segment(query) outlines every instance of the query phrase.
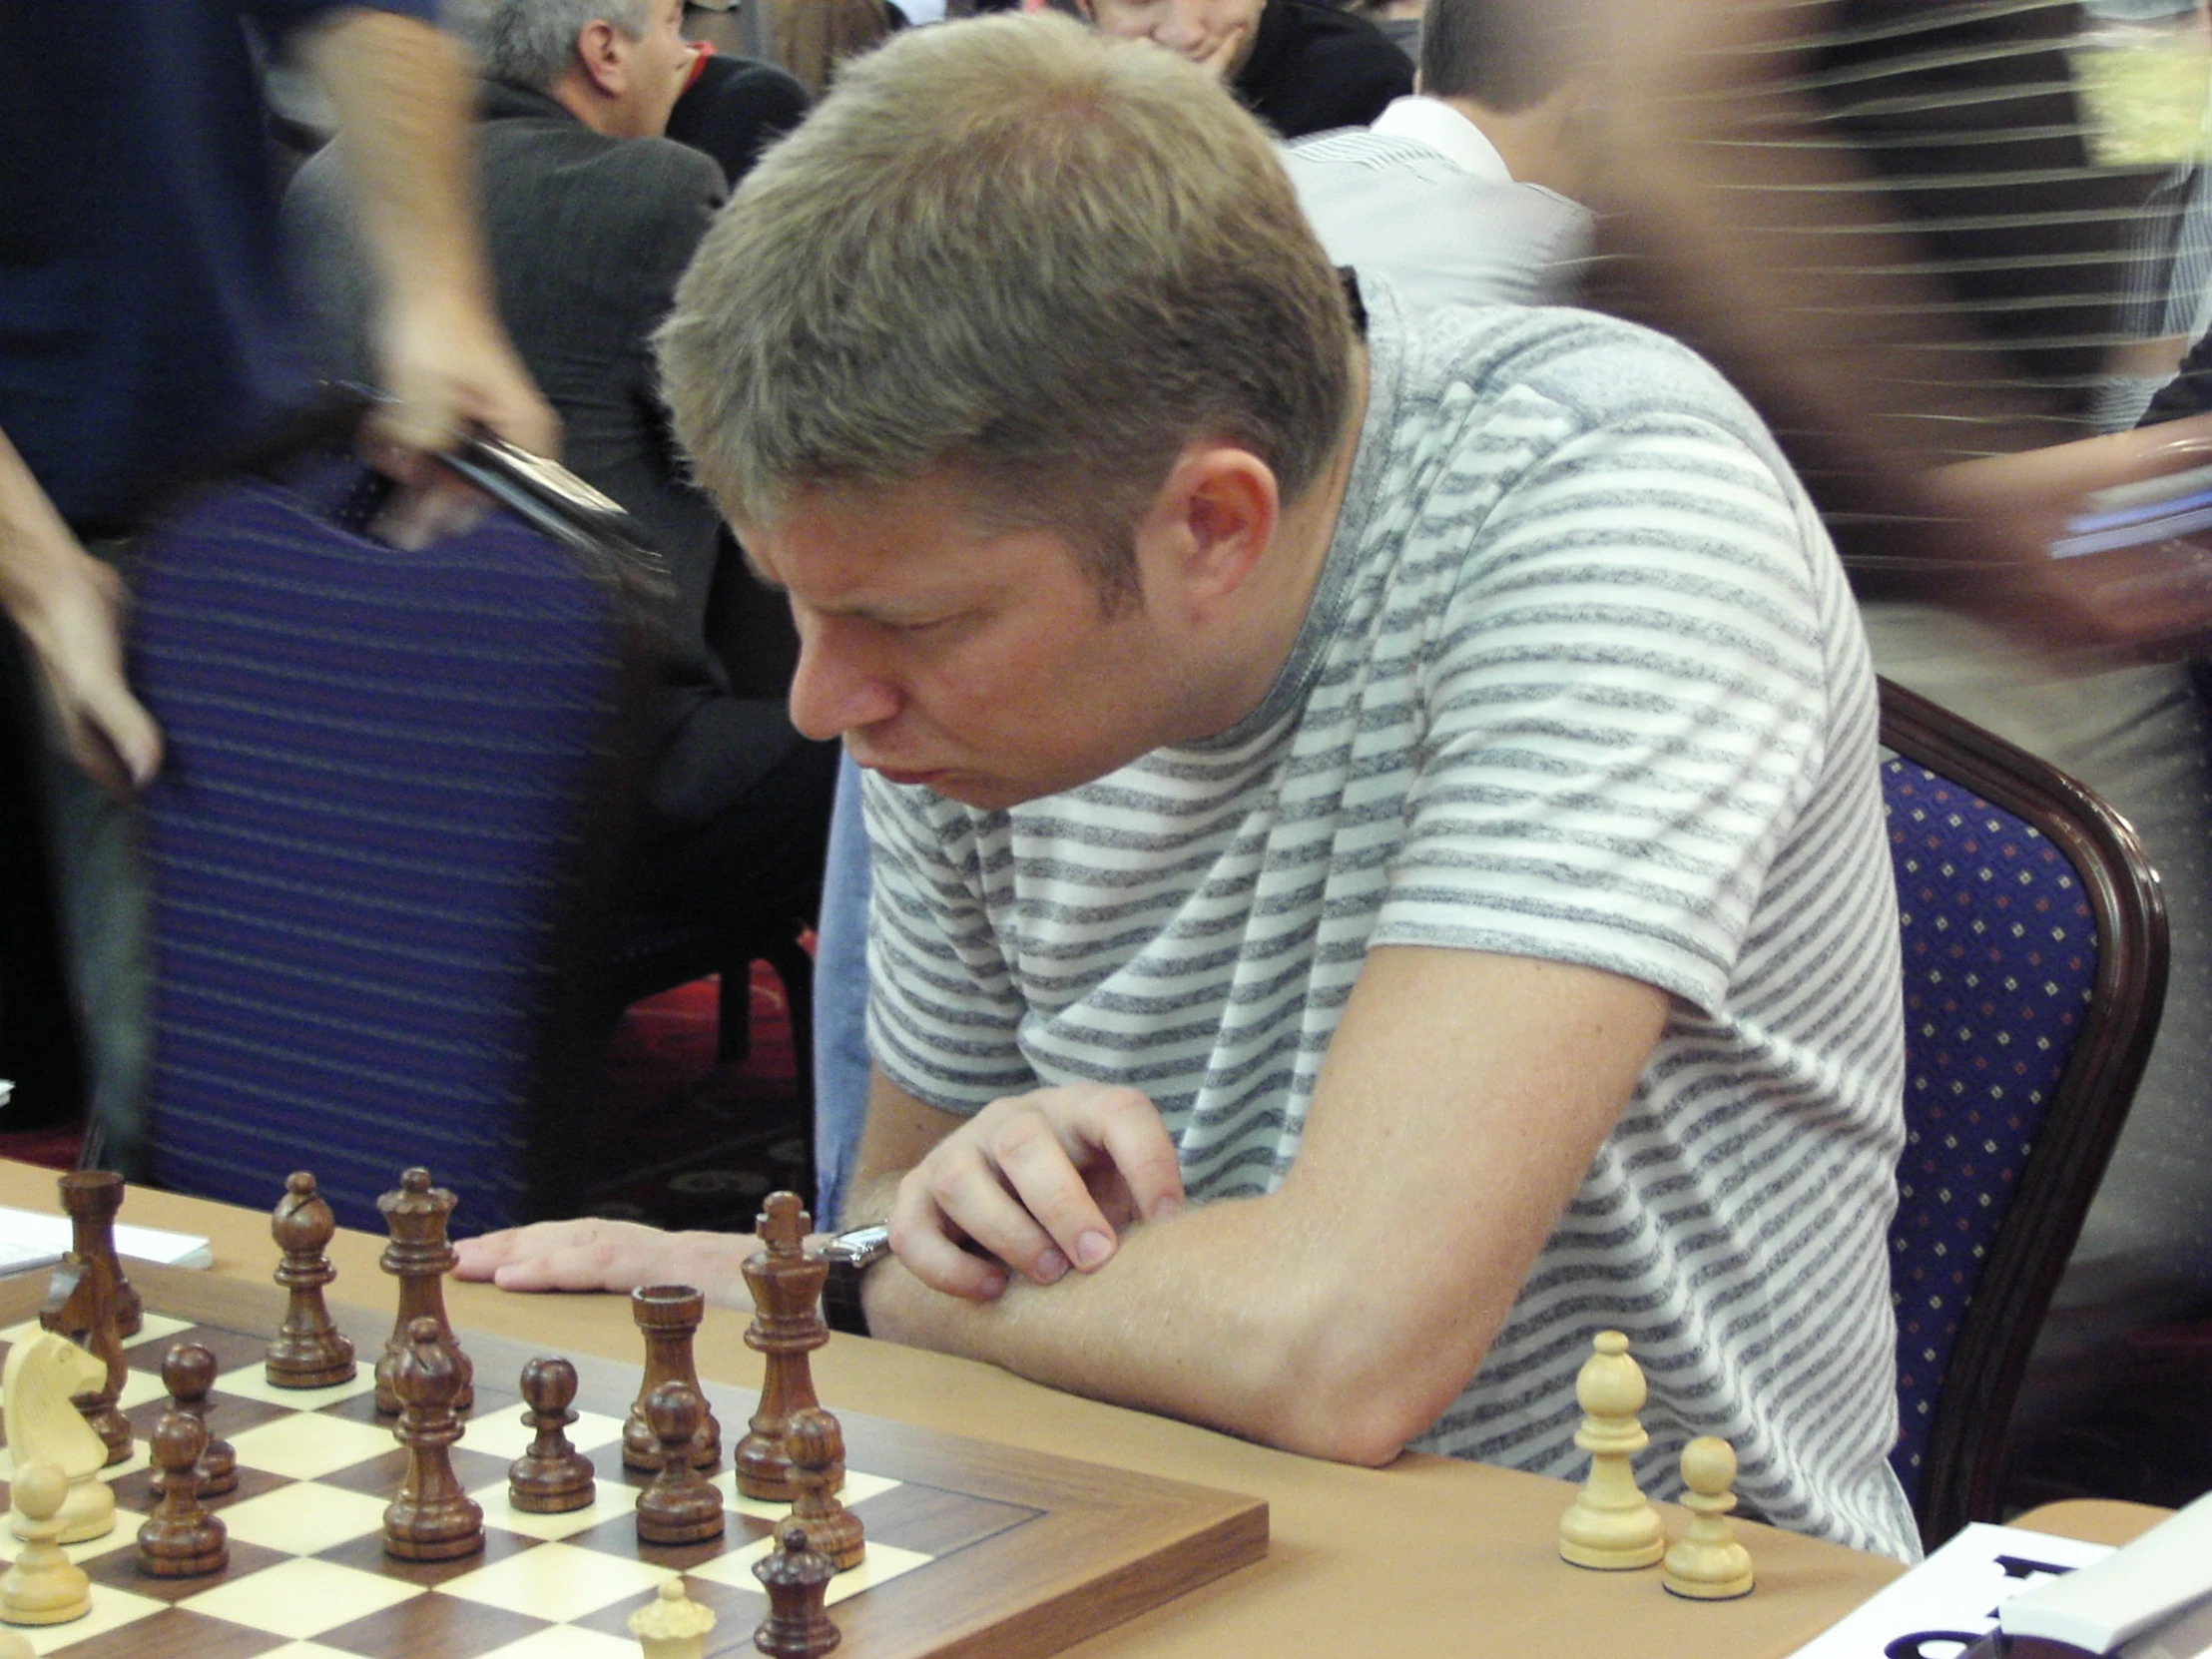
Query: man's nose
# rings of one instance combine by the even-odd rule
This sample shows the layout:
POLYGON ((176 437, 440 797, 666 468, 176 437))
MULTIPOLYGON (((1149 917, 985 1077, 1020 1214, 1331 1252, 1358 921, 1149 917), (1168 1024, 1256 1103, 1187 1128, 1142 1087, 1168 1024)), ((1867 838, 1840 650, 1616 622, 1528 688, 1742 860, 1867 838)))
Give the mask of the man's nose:
POLYGON ((841 618, 819 618, 800 621, 801 653, 789 695, 789 712, 794 725, 810 739, 827 739, 885 720, 896 714, 901 700, 894 685, 868 660, 858 626, 841 618))

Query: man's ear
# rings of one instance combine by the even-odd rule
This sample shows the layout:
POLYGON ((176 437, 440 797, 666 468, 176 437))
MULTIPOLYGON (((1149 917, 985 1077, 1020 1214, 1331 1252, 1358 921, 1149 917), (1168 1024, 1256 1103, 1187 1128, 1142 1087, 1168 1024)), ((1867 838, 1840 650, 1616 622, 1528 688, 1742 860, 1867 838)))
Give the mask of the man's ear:
POLYGON ((627 90, 628 76, 627 41, 607 19, 592 19, 579 32, 576 44, 577 64, 587 83, 598 94, 607 98, 620 98, 627 90))
POLYGON ((1137 532, 1140 573, 1147 578, 1148 603, 1181 603, 1197 615, 1238 594, 1273 541, 1282 509, 1274 470, 1247 447, 1227 440, 1201 439, 1185 447, 1167 477, 1137 532))

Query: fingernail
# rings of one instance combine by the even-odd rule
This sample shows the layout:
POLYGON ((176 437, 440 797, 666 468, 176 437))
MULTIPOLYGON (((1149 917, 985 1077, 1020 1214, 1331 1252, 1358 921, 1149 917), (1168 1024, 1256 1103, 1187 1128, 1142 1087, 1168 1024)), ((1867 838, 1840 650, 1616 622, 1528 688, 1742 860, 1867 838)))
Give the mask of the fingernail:
POLYGON ((1175 1196, 1168 1196, 1162 1198, 1155 1203, 1150 1213, 1150 1220, 1156 1222, 1169 1220, 1183 1212, 1185 1206, 1182 1198, 1175 1196))
POLYGON ((1069 1269, 1068 1259, 1057 1248, 1049 1248, 1038 1256, 1033 1266, 1033 1277, 1041 1283, 1053 1283, 1065 1275, 1069 1269))
POLYGON ((1085 1269, 1095 1268, 1111 1254, 1113 1248, 1112 1241, 1102 1234, 1092 1231, 1081 1234, 1076 1244, 1076 1260, 1085 1269))

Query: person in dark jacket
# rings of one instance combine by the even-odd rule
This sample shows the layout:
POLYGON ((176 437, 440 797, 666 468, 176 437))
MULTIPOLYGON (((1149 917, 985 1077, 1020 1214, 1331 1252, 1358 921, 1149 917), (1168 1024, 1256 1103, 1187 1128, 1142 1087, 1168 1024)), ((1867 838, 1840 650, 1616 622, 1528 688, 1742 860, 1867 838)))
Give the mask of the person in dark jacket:
POLYGON ((1081 0, 1086 13, 1103 33, 1117 38, 1149 40, 1218 74, 1246 106, 1287 140, 1339 127, 1369 124, 1393 99, 1412 92, 1412 66, 1402 51, 1369 21, 1316 0, 1081 0))

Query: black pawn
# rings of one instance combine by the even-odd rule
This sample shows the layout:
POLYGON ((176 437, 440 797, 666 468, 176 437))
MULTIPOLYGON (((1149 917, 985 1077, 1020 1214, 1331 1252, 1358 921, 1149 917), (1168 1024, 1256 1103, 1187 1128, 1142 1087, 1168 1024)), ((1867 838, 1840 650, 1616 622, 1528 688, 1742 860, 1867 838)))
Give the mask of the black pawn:
POLYGON ((834 1570, 828 1558, 810 1547, 804 1528, 789 1527, 780 1534, 778 1548, 755 1563, 752 1570, 763 1585, 770 1604, 769 1618, 755 1630, 756 1649, 777 1659, 815 1659, 833 1650, 841 1639, 841 1633, 825 1611, 825 1597, 834 1570))
POLYGON ((520 1385, 526 1404, 523 1421, 537 1432, 531 1447, 510 1465, 510 1501, 517 1509, 537 1513, 563 1513, 588 1507, 595 1499, 595 1469, 589 1458, 576 1450, 563 1432, 579 1415, 571 1406, 579 1385, 576 1373, 569 1361, 555 1358, 536 1358, 521 1373, 520 1385))
POLYGON ((151 1456, 159 1471, 160 1500, 138 1533, 139 1565, 147 1574, 167 1578, 200 1576, 221 1571, 229 1562, 225 1523, 201 1507, 197 1472, 207 1444, 206 1424, 197 1416, 173 1408, 165 1411, 152 1439, 151 1456))
MULTIPOLYGON (((211 1350, 197 1343, 181 1342, 172 1345, 164 1357, 161 1374, 164 1384, 172 1396, 173 1408, 206 1422, 209 1395, 218 1377, 217 1361, 211 1350)), ((209 1432, 200 1461, 199 1494, 203 1499, 226 1495, 238 1489, 239 1479, 235 1452, 230 1442, 209 1432)), ((160 1479, 156 1479, 156 1496, 160 1495, 160 1479)))
POLYGON ((723 1535, 727 1524, 721 1494, 703 1472, 694 1466, 688 1453, 699 1426, 703 1406, 699 1394, 687 1383, 671 1381, 656 1387, 646 1401, 647 1419, 663 1450, 662 1467, 637 1502, 637 1530, 641 1541, 663 1545, 703 1542, 723 1535))

